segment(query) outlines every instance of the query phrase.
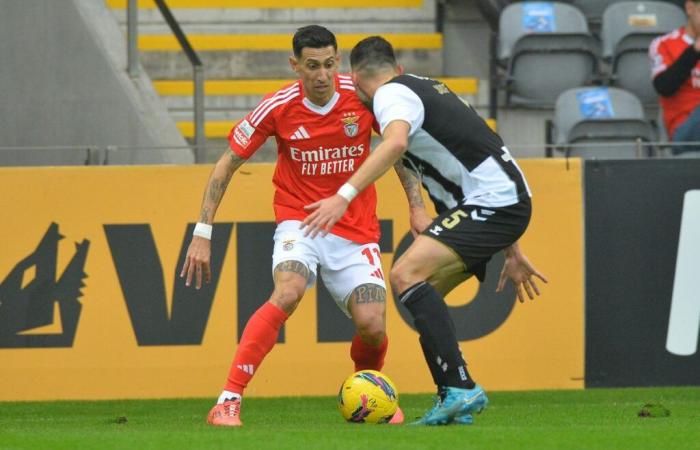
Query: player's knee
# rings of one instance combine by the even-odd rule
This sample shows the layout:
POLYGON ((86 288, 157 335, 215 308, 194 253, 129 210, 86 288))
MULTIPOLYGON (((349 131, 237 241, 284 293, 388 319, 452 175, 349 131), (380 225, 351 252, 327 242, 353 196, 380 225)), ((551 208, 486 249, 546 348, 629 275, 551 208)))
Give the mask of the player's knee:
POLYGON ((305 291, 295 286, 281 286, 275 288, 269 301, 289 315, 296 309, 305 291))
POLYGON ((357 330, 358 334, 364 343, 373 346, 378 346, 383 342, 386 334, 383 317, 377 317, 370 320, 368 320, 357 326, 357 330))
POLYGON ((395 292, 399 294, 403 292, 415 284, 423 280, 419 277, 418 271, 413 269, 410 264, 403 264, 399 263, 393 267, 390 273, 390 282, 395 292))

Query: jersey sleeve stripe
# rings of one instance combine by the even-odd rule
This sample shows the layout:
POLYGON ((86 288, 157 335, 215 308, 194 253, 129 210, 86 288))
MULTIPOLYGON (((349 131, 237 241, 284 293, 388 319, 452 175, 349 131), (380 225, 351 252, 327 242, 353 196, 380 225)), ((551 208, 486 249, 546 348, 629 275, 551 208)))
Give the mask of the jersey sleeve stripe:
POLYGON ((270 100, 260 107, 256 109, 256 111, 251 114, 251 121, 259 122, 260 115, 266 115, 270 105, 275 104, 280 101, 286 102, 285 101, 299 95, 299 91, 292 91, 285 94, 269 99, 270 100))
POLYGON ((255 109, 251 114, 251 118, 256 115, 260 113, 266 106, 294 92, 298 91, 297 86, 293 86, 290 88, 281 90, 276 93, 270 97, 262 101, 255 109))
POLYGON ((252 111, 251 115, 251 119, 258 113, 267 105, 286 95, 287 95, 291 92, 298 91, 298 86, 299 85, 295 84, 287 88, 281 90, 277 92, 270 97, 264 100, 252 111))
POLYGON ((278 106, 284 104, 288 102, 294 98, 300 95, 299 92, 291 94, 288 98, 281 99, 273 103, 268 105, 265 109, 261 111, 255 119, 251 118, 253 126, 257 126, 267 115, 267 114, 278 106))

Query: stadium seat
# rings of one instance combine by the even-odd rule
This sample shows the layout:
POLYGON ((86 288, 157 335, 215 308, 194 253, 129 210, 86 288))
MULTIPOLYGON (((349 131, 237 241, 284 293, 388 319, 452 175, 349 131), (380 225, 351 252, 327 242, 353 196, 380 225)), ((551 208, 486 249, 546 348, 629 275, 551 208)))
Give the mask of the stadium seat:
POLYGON ((560 93, 568 89, 584 85, 590 83, 597 73, 598 63, 598 44, 589 32, 585 18, 581 12, 573 6, 557 2, 517 2, 506 7, 500 17, 498 58, 502 66, 506 67, 506 77, 507 103, 533 107, 551 107, 560 93))
POLYGON ((596 27, 600 24, 605 10, 613 4, 624 0, 569 0, 568 3, 570 3, 582 11, 591 26, 596 27))
POLYGON ((556 101, 554 113, 554 128, 555 142, 560 150, 564 151, 567 156, 579 156, 584 158, 613 159, 642 157, 651 155, 649 146, 639 144, 656 141, 655 134, 650 123, 646 120, 641 102, 634 94, 618 88, 609 87, 587 87, 568 90, 561 94, 556 101))
POLYGON ((603 49, 603 57, 611 66, 611 84, 632 92, 646 105, 654 105, 658 102, 656 93, 651 82, 648 55, 649 46, 654 38, 671 31, 684 24, 686 20, 685 12, 673 4, 655 1, 631 1, 612 4, 604 11, 601 34, 603 49))

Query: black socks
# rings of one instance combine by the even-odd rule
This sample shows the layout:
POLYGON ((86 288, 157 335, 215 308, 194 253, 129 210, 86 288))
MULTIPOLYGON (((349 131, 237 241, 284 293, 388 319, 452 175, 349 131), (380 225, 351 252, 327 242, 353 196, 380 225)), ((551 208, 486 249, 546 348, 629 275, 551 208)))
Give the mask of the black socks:
POLYGON ((400 301, 406 306, 413 316, 415 325, 420 335, 420 342, 434 381, 438 388, 445 386, 472 389, 475 385, 468 372, 457 342, 454 326, 443 298, 433 287, 426 282, 421 282, 409 288, 399 296, 400 301))

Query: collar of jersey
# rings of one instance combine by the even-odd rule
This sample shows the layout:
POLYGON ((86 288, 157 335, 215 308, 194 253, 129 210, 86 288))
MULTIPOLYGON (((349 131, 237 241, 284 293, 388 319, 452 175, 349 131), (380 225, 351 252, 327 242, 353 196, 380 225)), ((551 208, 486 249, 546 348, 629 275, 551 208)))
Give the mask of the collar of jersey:
POLYGON ((329 113, 333 108, 338 101, 340 96, 340 94, 336 91, 332 97, 327 104, 321 107, 313 103, 306 97, 303 98, 302 103, 310 110, 316 113, 321 115, 325 115, 329 113))
POLYGON ((681 28, 681 37, 683 41, 690 45, 693 45, 694 43, 694 39, 687 34, 687 30, 685 26, 684 26, 682 27, 681 28))

